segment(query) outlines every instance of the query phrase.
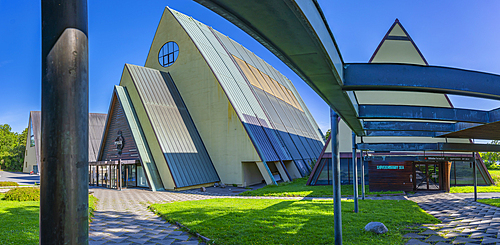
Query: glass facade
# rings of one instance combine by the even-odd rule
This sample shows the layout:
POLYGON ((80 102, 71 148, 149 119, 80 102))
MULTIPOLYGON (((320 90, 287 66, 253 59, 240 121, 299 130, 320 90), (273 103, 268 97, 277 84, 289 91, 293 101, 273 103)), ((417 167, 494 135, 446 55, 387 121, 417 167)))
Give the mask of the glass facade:
MULTIPOLYGON (((318 167, 321 168, 321 171, 315 171, 320 174, 315 184, 316 185, 332 185, 332 180, 333 176, 332 169, 332 163, 331 158, 324 158, 320 161, 322 161, 318 167)), ((348 184, 353 184, 353 176, 352 163, 351 159, 347 158, 340 158, 341 176, 341 185, 348 184)), ((368 184, 368 163, 364 161, 365 177, 364 175, 365 180, 365 184, 368 184)), ((359 183, 361 183, 361 166, 358 161, 358 175, 359 183)))
MULTIPOLYGON (((450 185, 454 186, 473 185, 473 168, 471 162, 458 161, 454 161, 451 166, 450 177, 450 185)), ((311 185, 332 185, 332 183, 331 158, 323 158, 318 167, 320 171, 316 171, 319 175, 315 183, 311 182, 311 185)), ((351 159, 347 158, 341 158, 341 184, 352 184, 352 166, 351 159)), ((429 173, 430 178, 436 178, 440 174, 433 168, 429 170, 429 166, 422 164, 417 164, 417 180, 420 167, 427 170, 422 172, 429 173)), ((486 173, 482 173, 482 169, 478 168, 476 172, 477 180, 478 185, 488 185, 484 177, 486 173)), ((364 162, 365 166, 365 183, 368 184, 368 162, 364 162)), ((361 176, 361 172, 358 164, 358 176, 361 176)), ((434 182, 438 183, 437 178, 434 182)), ((423 185, 427 186, 426 181, 423 185)))
MULTIPOLYGON (((453 186, 469 185, 473 185, 473 167, 471 162, 455 161, 452 164, 450 174, 450 185, 453 186)), ((477 181, 478 185, 485 185, 487 184, 480 170, 478 170, 477 172, 476 170, 477 181)))

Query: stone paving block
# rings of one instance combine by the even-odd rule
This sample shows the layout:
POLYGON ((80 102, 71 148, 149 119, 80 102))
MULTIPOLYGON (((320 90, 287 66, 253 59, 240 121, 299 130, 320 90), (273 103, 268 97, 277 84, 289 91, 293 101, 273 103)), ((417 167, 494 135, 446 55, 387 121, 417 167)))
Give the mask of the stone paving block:
POLYGON ((427 242, 436 242, 447 241, 449 240, 440 236, 434 235, 431 236, 424 241, 427 242))
POLYGON ((407 245, 429 245, 429 243, 426 243, 415 239, 411 239, 406 243, 404 244, 407 245))
POLYGON ((464 234, 455 232, 451 232, 444 235, 445 238, 449 238, 460 237, 468 236, 468 234, 464 234))
POLYGON ((140 238, 146 235, 142 232, 138 232, 136 233, 126 233, 123 235, 133 238, 140 238))
POLYGON ((127 239, 130 241, 135 242, 133 243, 143 244, 147 243, 150 239, 148 238, 144 238, 138 239, 134 238, 132 239, 127 239))
POLYGON ((482 244, 493 244, 500 243, 500 239, 492 238, 484 238, 481 243, 482 244))
POLYGON ((478 233, 472 233, 470 236, 470 238, 482 238, 490 237, 494 236, 491 234, 480 232, 476 232, 478 233))
POLYGON ((197 245, 200 243, 197 241, 179 241, 181 242, 175 241, 175 242, 171 244, 173 245, 197 245))
POLYGON ((171 235, 167 237, 170 238, 178 240, 187 240, 191 237, 190 236, 182 235, 178 236, 174 236, 171 235))
POLYGON ((478 239, 474 239, 462 237, 458 237, 453 240, 453 244, 463 244, 476 242, 480 242, 480 240, 478 239))
POLYGON ((425 236, 419 235, 415 233, 409 233, 404 235, 403 234, 403 238, 412 238, 419 239, 426 238, 425 236))
POLYGON ((100 245, 105 243, 106 242, 108 241, 97 241, 89 240, 89 245, 100 245))
POLYGON ((105 239, 108 241, 114 243, 120 243, 126 240, 126 237, 118 237, 120 238, 115 238, 105 239))
POLYGON ((166 235, 156 235, 149 234, 145 235, 145 237, 149 237, 151 239, 161 240, 166 239, 171 239, 166 235))
POLYGON ((438 233, 436 231, 432 230, 427 230, 422 232, 421 231, 420 235, 438 235, 438 233))

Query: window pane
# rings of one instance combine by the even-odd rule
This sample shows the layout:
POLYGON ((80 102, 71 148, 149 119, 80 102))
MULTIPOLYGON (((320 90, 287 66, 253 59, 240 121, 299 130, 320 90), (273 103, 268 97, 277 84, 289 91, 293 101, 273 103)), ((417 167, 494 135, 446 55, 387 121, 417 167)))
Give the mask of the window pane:
POLYGON ((168 42, 163 45, 158 54, 158 60, 160 64, 164 67, 167 67, 174 63, 177 58, 179 53, 179 49, 177 44, 174 42, 168 42))

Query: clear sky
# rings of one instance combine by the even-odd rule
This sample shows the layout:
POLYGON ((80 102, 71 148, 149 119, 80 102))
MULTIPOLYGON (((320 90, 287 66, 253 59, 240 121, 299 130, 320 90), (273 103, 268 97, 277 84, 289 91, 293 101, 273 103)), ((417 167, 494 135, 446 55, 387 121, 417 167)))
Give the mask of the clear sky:
MULTIPOLYGON (((430 65, 448 66, 500 74, 500 1, 493 0, 475 1, 452 0, 430 1, 355 1, 319 0, 340 49, 345 62, 367 62, 383 37, 396 18, 402 23, 430 65)), ((189 0, 132 0, 89 0, 89 72, 90 112, 107 113, 112 93, 113 86, 119 83, 124 64, 144 65, 157 26, 165 6, 169 6, 174 9, 191 16, 232 38, 271 64, 292 81, 323 131, 329 128, 329 108, 306 84, 278 59, 257 42, 229 22, 194 2, 189 0)), ((40 1, 32 0, 0 0, 0 124, 9 123, 15 131, 21 132, 28 124, 29 111, 41 109, 41 12, 40 1)), ((483 100, 473 100, 453 95, 452 100, 455 106, 461 108, 492 109, 500 106, 500 103, 483 100)))

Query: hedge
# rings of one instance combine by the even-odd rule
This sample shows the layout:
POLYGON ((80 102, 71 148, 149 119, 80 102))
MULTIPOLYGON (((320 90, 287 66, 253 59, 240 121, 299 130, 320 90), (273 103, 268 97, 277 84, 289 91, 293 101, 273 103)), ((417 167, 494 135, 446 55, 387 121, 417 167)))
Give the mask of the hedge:
POLYGON ((0 186, 18 186, 20 185, 16 182, 6 181, 0 181, 0 186))
POLYGON ((40 188, 26 187, 24 188, 16 188, 12 189, 5 193, 4 200, 13 201, 39 201, 40 199, 40 188))

